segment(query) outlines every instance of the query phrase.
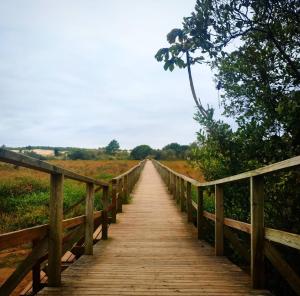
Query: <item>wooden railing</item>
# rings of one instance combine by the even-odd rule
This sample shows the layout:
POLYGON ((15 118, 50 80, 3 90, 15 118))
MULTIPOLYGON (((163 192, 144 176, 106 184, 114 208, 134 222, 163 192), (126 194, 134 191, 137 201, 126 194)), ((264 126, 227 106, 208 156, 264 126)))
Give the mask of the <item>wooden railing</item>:
POLYGON ((264 260, 265 255, 295 292, 300 296, 300 277, 283 258, 282 256, 272 243, 274 242, 300 250, 300 235, 284 231, 264 227, 264 175, 277 171, 298 166, 300 165, 300 156, 298 156, 287 160, 244 173, 213 181, 202 183, 178 173, 157 161, 153 160, 153 163, 163 179, 174 198, 179 204, 182 211, 186 211, 188 222, 194 222, 197 226, 199 239, 204 239, 204 231, 205 219, 213 220, 215 227, 215 254, 221 257, 224 253, 224 237, 229 240, 232 246, 250 263, 252 284, 253 288, 264 288, 264 260), (231 219, 224 217, 223 190, 223 186, 228 183, 248 179, 250 183, 250 207, 251 223, 247 223, 231 219), (214 186, 215 196, 215 214, 203 210, 203 191, 210 186, 214 186), (235 233, 230 230, 232 228, 250 234, 251 246, 250 256, 244 246, 240 241, 235 233), (192 196, 192 186, 197 193, 197 202, 193 201, 192 196), (193 221, 193 214, 197 212, 196 221, 193 221))
MULTIPOLYGON (((111 184, 90 178, 40 160, 35 159, 4 149, 0 149, 0 161, 35 170, 44 172, 50 174, 49 224, 41 225, 0 235, 0 251, 26 244, 31 244, 32 248, 31 252, 19 265, 7 280, 0 286, 0 296, 10 295, 27 274, 32 271, 32 281, 31 294, 35 294, 45 285, 55 287, 61 284, 62 259, 63 255, 69 250, 77 258, 83 254, 89 255, 93 255, 93 244, 97 242, 100 238, 107 239, 108 235, 108 223, 116 221, 116 212, 121 210, 123 201, 127 199, 135 184, 144 165, 144 160, 123 174, 112 180, 111 184), (63 220, 63 187, 65 178, 72 179, 86 184, 85 209, 85 215, 63 220), (99 211, 94 211, 94 196, 97 191, 102 191, 102 196, 101 198, 103 210, 99 211), (47 283, 41 283, 41 273, 42 269, 47 275, 47 283), (112 189, 109 194, 110 186, 112 189)), ((81 200, 71 207, 76 206, 83 201, 82 200, 81 200)))

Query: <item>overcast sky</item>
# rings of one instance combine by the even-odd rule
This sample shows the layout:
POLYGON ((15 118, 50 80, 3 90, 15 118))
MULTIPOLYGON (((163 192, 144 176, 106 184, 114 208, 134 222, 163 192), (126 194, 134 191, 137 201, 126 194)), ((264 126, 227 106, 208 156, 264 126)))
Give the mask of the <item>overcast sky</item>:
MULTIPOLYGON (((92 147, 106 146, 111 139, 117 139, 122 148, 131 148, 141 144, 148 144, 155 148, 159 148, 171 142, 189 144, 195 140, 199 125, 193 119, 195 108, 190 92, 186 70, 176 70, 172 73, 164 71, 162 65, 153 58, 159 48, 167 46, 166 35, 172 28, 180 27, 183 17, 192 13, 196 0, 69 0, 0 0, 0 143, 9 146, 38 145, 92 147)), ((199 65, 194 71, 196 85, 204 104, 210 103, 216 105, 216 92, 211 71, 199 65)))

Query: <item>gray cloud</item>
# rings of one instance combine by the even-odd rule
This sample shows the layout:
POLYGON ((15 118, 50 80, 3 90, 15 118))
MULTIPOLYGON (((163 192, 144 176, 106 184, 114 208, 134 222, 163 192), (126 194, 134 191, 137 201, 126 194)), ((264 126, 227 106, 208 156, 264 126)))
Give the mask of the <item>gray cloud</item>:
MULTIPOLYGON (((37 1, 8 0, 0 2, 0 144, 13 145, 47 145, 97 147, 105 145, 113 138, 118 139, 122 147, 131 148, 144 142, 155 147, 161 147, 170 142, 189 143, 195 139, 195 134, 199 127, 193 119, 195 109, 191 96, 185 71, 176 71, 167 74, 153 56, 160 47, 166 46, 166 35, 170 29, 181 26, 182 17, 188 15, 193 9, 196 0, 177 1, 171 0, 157 0, 101 1, 91 0, 63 1, 53 0, 37 1)), ((212 74, 208 68, 201 67, 195 70, 195 82, 205 104, 209 103, 215 105, 216 93, 212 80, 212 74)))

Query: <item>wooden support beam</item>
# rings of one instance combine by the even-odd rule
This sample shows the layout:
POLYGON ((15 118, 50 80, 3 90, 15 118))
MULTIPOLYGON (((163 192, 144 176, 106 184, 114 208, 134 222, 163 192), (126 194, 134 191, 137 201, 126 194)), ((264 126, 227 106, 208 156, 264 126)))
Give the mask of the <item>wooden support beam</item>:
POLYGON ((129 201, 129 197, 130 193, 128 189, 129 189, 128 186, 128 175, 125 175, 124 178, 124 185, 123 183, 124 189, 124 194, 123 198, 126 203, 129 201))
POLYGON ((108 215, 107 211, 108 203, 109 187, 103 187, 103 191, 102 200, 103 210, 102 214, 103 218, 102 223, 102 239, 106 240, 108 237, 108 215))
POLYGON ((116 179, 112 179, 112 206, 111 213, 112 219, 112 223, 116 223, 116 211, 117 207, 116 203, 117 187, 117 181, 116 179))
POLYGON ((283 258, 279 252, 277 250, 270 242, 266 241, 264 245, 264 248, 266 256, 283 277, 289 284, 298 296, 299 294, 300 296, 300 277, 283 258))
POLYGON ((251 216, 251 273, 252 287, 255 288, 260 289, 264 287, 264 192, 263 177, 259 176, 250 178, 250 194, 251 216))
POLYGON ((185 210, 185 188, 184 179, 180 178, 180 208, 182 212, 185 210))
POLYGON ((224 214, 223 193, 223 187, 220 185, 215 185, 215 252, 216 256, 223 256, 224 250, 224 214))
POLYGON ((91 183, 87 183, 86 186, 86 201, 85 212, 86 216, 85 225, 85 255, 93 255, 93 242, 94 222, 94 217, 93 213, 94 205, 94 185, 91 183))
MULTIPOLYGON (((41 286, 41 278, 40 280, 41 267, 40 260, 38 260, 32 268, 32 289, 35 294, 40 290, 41 286)), ((40 241, 41 240, 34 240, 32 243, 32 247, 33 249, 37 246, 40 241)))
POLYGON ((50 193, 50 197, 49 206, 50 204, 49 213, 49 251, 48 266, 49 272, 48 279, 48 283, 50 287, 55 287, 60 286, 61 282, 61 268, 62 246, 62 236, 63 204, 63 190, 64 176, 60 174, 51 174, 50 193))
POLYGON ((187 187, 186 192, 187 196, 186 200, 187 216, 188 222, 192 222, 192 190, 191 183, 189 182, 187 182, 187 187))
POLYGON ((197 187, 197 227, 198 239, 203 239, 204 237, 204 225, 203 208, 203 188, 199 187, 197 187))

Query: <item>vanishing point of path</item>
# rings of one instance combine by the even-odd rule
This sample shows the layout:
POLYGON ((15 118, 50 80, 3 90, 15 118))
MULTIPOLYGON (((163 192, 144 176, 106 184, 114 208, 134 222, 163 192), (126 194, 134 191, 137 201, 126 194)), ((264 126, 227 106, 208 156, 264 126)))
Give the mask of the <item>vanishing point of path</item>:
POLYGON ((266 292, 250 289, 250 277, 224 257, 215 257, 213 248, 204 242, 197 240, 195 227, 187 222, 186 216, 177 208, 174 201, 168 193, 165 185, 151 162, 148 160, 133 193, 133 198, 131 204, 123 206, 123 213, 118 215, 118 223, 109 227, 109 240, 100 242, 94 246, 94 256, 83 256, 62 274, 62 288, 45 288, 38 295, 150 295, 184 295, 188 296, 197 295, 238 295, 242 296, 251 295, 270 295, 266 292))

